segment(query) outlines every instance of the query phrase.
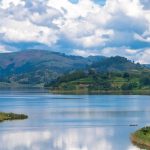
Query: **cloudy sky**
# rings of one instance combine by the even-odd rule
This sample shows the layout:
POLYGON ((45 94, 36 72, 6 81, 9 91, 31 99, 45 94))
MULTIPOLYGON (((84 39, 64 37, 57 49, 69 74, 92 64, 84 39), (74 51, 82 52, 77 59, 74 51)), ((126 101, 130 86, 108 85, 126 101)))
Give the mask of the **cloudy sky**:
POLYGON ((0 0, 0 52, 8 52, 31 49, 45 49, 53 51, 57 51, 65 53, 84 56, 93 55, 99 55, 112 56, 119 55, 127 57, 130 59, 144 63, 150 63, 150 0, 79 0, 10 0, 0 0))

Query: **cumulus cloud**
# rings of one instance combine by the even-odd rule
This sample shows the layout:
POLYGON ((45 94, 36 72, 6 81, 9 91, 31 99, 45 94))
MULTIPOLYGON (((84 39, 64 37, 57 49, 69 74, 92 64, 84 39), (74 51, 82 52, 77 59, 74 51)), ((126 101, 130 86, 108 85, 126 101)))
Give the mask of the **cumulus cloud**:
POLYGON ((140 41, 150 43, 150 32, 145 32, 141 35, 137 34, 134 35, 135 39, 139 40, 140 41))
POLYGON ((0 53, 8 53, 17 51, 17 49, 15 47, 4 45, 0 43, 0 53))
POLYGON ((84 57, 93 56, 100 55, 100 54, 97 50, 96 52, 93 50, 84 50, 78 49, 74 49, 72 53, 72 55, 76 55, 84 57))
POLYGON ((1 0, 0 6, 2 7, 0 8, 6 9, 12 6, 12 5, 16 6, 22 4, 24 4, 23 0, 14 0, 16 1, 8 0, 1 0))
MULTIPOLYGON (((126 47, 117 52, 118 56, 121 52, 122 55, 130 57, 132 52, 136 51, 142 53, 143 57, 146 54, 145 49, 148 51, 150 44, 150 8, 149 1, 145 0, 128 0, 124 1, 120 0, 106 0, 105 4, 101 5, 92 0, 80 0, 73 3, 68 0, 45 0, 47 1, 35 0, 32 1, 28 0, 15 0, 17 1, 9 0, 1 0, 0 3, 0 42, 7 43, 6 46, 9 46, 10 43, 19 43, 24 42, 29 43, 34 43, 34 48, 39 43, 49 47, 51 50, 57 48, 57 51, 75 53, 79 53, 86 54, 83 56, 87 56, 87 53, 83 53, 83 51, 93 55, 98 53, 100 54, 107 53, 108 49, 115 49, 119 50, 121 46, 122 47, 126 47), (130 49, 130 53, 129 54, 128 49, 130 49)), ((114 55, 113 51, 110 51, 110 55, 114 55)), ((144 61, 142 58, 138 61, 142 62, 144 61)))
POLYGON ((126 47, 120 47, 118 48, 104 48, 100 53, 100 55, 109 56, 114 56, 118 55, 127 57, 127 58, 136 62, 143 63, 141 64, 146 64, 150 63, 149 57, 150 55, 150 48, 140 49, 137 50, 128 48, 126 47))
POLYGON ((128 47, 109 47, 99 50, 95 50, 85 49, 87 50, 81 49, 74 49, 72 53, 74 55, 78 55, 83 57, 94 56, 98 56, 96 55, 109 57, 114 56, 122 56, 127 58, 138 63, 145 64, 149 64, 150 62, 149 55, 150 57, 150 48, 138 49, 139 50, 135 49, 132 49, 128 47))
POLYGON ((140 1, 144 7, 146 9, 150 9, 150 5, 149 0, 140 0, 140 1))
POLYGON ((1 53, 10 52, 8 51, 7 51, 6 47, 2 45, 0 45, 0 53, 1 53))
POLYGON ((57 38, 57 31, 51 29, 47 27, 41 26, 37 26, 33 24, 29 21, 28 20, 24 21, 20 21, 4 19, 3 21, 5 22, 1 23, 0 29, 0 33, 3 34, 3 40, 7 41, 20 42, 36 42, 43 43, 49 45, 50 45, 56 42, 57 38))

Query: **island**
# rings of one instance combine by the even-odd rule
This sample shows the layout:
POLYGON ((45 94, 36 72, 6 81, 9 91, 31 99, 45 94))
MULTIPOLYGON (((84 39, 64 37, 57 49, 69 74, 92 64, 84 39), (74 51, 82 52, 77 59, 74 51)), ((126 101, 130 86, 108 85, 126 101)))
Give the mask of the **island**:
POLYGON ((0 122, 10 120, 21 120, 26 119, 29 117, 27 115, 21 114, 8 113, 0 112, 0 122))
POLYGON ((150 149, 150 127, 145 127, 143 128, 142 128, 138 130, 131 135, 131 139, 132 143, 142 149, 150 149))

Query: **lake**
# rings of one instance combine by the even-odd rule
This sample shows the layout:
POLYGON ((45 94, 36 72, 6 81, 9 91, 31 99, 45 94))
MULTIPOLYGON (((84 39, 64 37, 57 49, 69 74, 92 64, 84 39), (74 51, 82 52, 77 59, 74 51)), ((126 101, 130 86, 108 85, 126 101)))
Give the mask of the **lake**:
POLYGON ((130 134, 139 128, 146 125, 150 125, 150 96, 126 95, 55 95, 51 94, 44 90, 0 90, 0 111, 6 112, 23 113, 28 115, 29 119, 25 120, 13 121, 8 121, 0 123, 0 150, 138 150, 130 141, 130 134), (136 124, 139 126, 130 126, 136 124))

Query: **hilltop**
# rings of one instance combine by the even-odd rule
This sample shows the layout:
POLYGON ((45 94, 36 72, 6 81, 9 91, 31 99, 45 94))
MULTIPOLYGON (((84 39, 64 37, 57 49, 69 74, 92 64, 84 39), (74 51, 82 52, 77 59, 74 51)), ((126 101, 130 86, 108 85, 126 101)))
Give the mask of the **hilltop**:
POLYGON ((78 56, 66 55, 62 53, 55 52, 42 50, 28 50, 24 51, 10 53, 6 53, 0 54, 0 87, 4 87, 25 86, 29 87, 33 86, 37 87, 38 86, 42 87, 44 86, 50 88, 63 89, 67 89, 63 87, 67 87, 69 89, 74 89, 78 88, 83 87, 94 90, 107 90, 121 89, 126 86, 125 83, 131 81, 131 84, 134 83, 134 85, 140 85, 141 78, 146 76, 145 80, 149 80, 149 68, 144 65, 131 61, 126 58, 118 56, 113 57, 95 56, 90 56, 86 58, 78 56))
POLYGON ((27 85, 31 84, 34 85, 38 84, 42 84, 46 82, 50 82, 51 80, 55 79, 65 73, 68 72, 79 69, 83 69, 90 65, 94 62, 98 60, 104 59, 105 58, 100 56, 98 57, 91 57, 85 58, 77 56, 71 56, 56 52, 41 50, 26 50, 28 51, 23 51, 11 53, 1 53, 0 56, 0 80, 1 84, 2 82, 6 85, 12 84, 10 85, 21 84, 27 85))
POLYGON ((137 91, 141 90, 148 91, 150 88, 150 70, 144 66, 138 63, 135 63, 131 61, 126 58, 118 56, 114 57, 111 57, 92 64, 89 68, 84 70, 80 70, 66 74, 47 84, 45 86, 50 88, 53 91, 65 91, 63 92, 70 91, 80 91, 93 92, 100 91, 98 92, 107 91, 109 92, 112 91, 120 92, 125 91, 137 91))

